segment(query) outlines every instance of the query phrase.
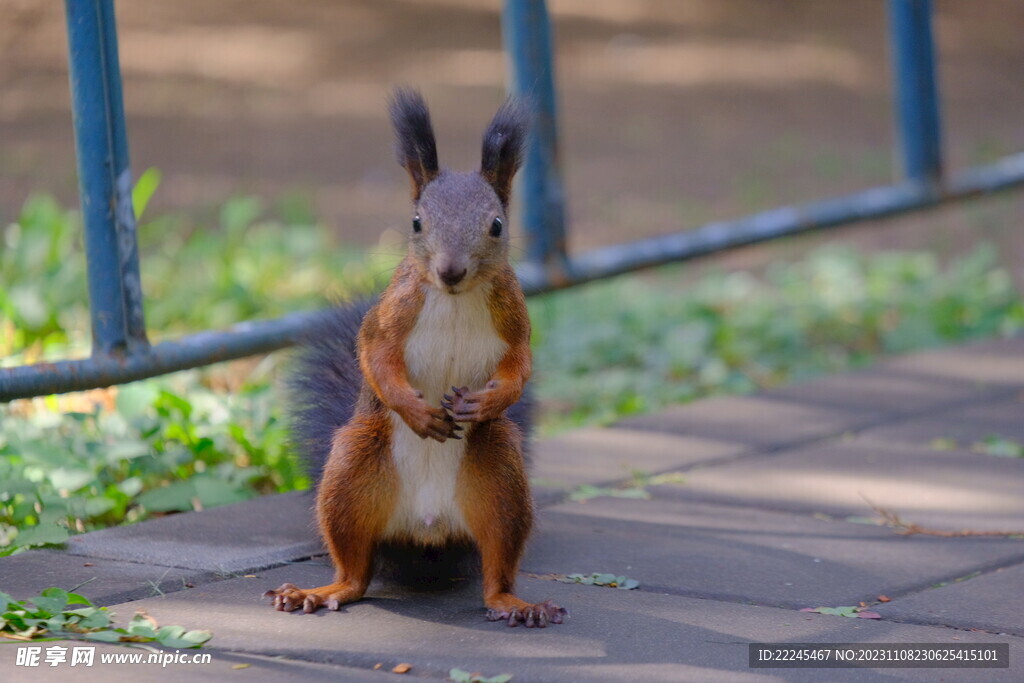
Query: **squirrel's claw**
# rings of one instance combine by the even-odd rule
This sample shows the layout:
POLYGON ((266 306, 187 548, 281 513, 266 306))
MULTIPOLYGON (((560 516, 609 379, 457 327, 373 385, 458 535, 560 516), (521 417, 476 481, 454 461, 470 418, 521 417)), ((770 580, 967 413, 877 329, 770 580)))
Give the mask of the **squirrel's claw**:
POLYGON ((529 628, 545 628, 549 624, 561 624, 568 611, 549 600, 541 603, 505 610, 488 609, 486 616, 487 621, 505 621, 508 627, 515 627, 522 624, 529 628))

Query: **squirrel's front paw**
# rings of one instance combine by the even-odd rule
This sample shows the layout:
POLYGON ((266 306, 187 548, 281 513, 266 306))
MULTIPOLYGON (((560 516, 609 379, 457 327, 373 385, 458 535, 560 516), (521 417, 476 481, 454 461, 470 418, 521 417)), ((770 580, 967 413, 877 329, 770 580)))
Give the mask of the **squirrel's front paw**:
POLYGON ((411 430, 422 438, 431 438, 442 443, 449 438, 458 439, 463 438, 459 433, 464 429, 456 423, 452 416, 442 408, 433 408, 423 401, 419 399, 415 404, 405 411, 402 417, 411 430))
POLYGON ((482 390, 470 392, 468 387, 451 387, 452 394, 445 394, 441 405, 448 411, 456 422, 482 422, 499 417, 506 407, 501 402, 498 383, 492 380, 482 390))

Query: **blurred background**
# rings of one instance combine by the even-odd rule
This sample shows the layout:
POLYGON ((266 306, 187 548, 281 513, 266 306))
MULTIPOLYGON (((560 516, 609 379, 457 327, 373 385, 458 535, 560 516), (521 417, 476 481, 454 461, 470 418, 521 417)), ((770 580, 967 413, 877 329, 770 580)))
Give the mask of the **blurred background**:
MULTIPOLYGON (((384 284, 401 253, 410 213, 407 179, 394 159, 385 102, 395 84, 418 86, 431 104, 442 164, 461 169, 477 167, 481 132, 504 95, 507 66, 501 41, 500 0, 129 0, 116 6, 147 322, 152 341, 323 305, 384 284)), ((570 251, 576 252, 889 183, 898 178, 885 0, 548 0, 554 26, 562 162, 567 188, 570 251)), ((883 356, 1024 330, 1024 192, 1017 190, 890 219, 783 239, 530 299, 540 434, 616 420, 715 394, 751 392, 866 365, 883 356)), ((281 376, 289 354, 277 353, 104 389, 0 404, 0 555, 61 541, 71 533, 310 486, 289 444, 281 376)), ((63 2, 0 0, 0 367, 89 355, 89 322, 70 106, 63 2)), ((1024 151, 1024 4, 1020 0, 934 1, 945 159, 950 172, 1024 151)), ((1024 455, 1024 444, 1001 440, 998 454, 1024 455)))
MULTIPOLYGON (((893 178, 892 94, 884 0, 552 0, 563 154, 568 193, 571 249, 577 250, 695 226, 704 222, 886 183, 893 178)), ((158 167, 164 178, 150 211, 198 213, 241 193, 308 203, 313 214, 346 241, 374 245, 384 230, 406 225, 405 180, 394 161, 384 112, 387 93, 396 82, 421 87, 433 107, 443 164, 464 168, 477 164, 479 132, 505 90, 506 64, 500 36, 500 0, 223 0, 135 1, 118 3, 119 36, 133 169, 158 167)), ((67 76, 66 38, 62 3, 0 0, 0 136, 0 222, 14 220, 28 194, 44 189, 73 206, 76 186, 67 76)), ((1018 0, 937 0, 935 22, 947 164, 953 170, 1024 149, 1022 68, 1024 64, 1024 5, 1018 0)), ((983 239, 996 241, 1008 263, 1024 262, 1023 193, 1008 195, 844 232, 842 238, 870 245, 915 246, 954 250, 983 239)))

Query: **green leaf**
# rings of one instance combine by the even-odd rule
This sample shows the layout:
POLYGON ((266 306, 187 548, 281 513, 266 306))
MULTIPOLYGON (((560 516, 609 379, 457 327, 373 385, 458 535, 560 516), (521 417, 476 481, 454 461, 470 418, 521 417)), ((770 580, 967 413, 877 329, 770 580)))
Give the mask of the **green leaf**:
POLYGON ((93 614, 84 617, 79 623, 78 626, 83 629, 100 629, 108 627, 111 623, 111 614, 105 610, 97 609, 93 614))
POLYGON ((23 547, 42 545, 49 545, 62 543, 67 540, 69 533, 66 528, 55 524, 39 524, 41 525, 21 529, 15 539, 16 544, 23 547))
POLYGON ((93 481, 95 475, 91 470, 61 467, 51 472, 48 478, 55 489, 60 490, 76 491, 93 481))
POLYGON ((63 614, 58 614, 45 621, 45 628, 50 632, 60 631, 63 630, 67 621, 67 617, 63 614))
MULTIPOLYGON (((127 633, 135 636, 139 636, 151 639, 157 638, 158 632, 154 626, 154 622, 150 619, 141 615, 135 615, 126 628, 127 633)), ((164 627, 173 629, 174 627, 164 627)), ((160 629, 161 632, 165 629, 160 629)))
POLYGON ((151 454, 152 450, 148 444, 141 442, 134 442, 128 441, 111 445, 106 449, 105 458, 107 463, 115 464, 123 460, 129 460, 140 457, 146 456, 151 454))
POLYGON ((998 436, 986 436, 982 442, 974 445, 974 450, 990 455, 1005 457, 1024 457, 1024 445, 1018 443, 1014 441, 998 436))
POLYGON ((44 590, 41 595, 32 598, 31 601, 37 608, 46 612, 50 615, 56 615, 63 611, 67 605, 69 596, 67 592, 58 588, 52 587, 44 590))
POLYGON ((213 507, 241 501, 249 498, 243 489, 229 482, 210 476, 198 476, 193 479, 197 496, 200 500, 204 507, 213 507))
POLYGON ((83 638, 101 642, 115 643, 121 641, 121 634, 111 630, 105 630, 103 631, 91 631, 83 634, 83 638))
POLYGON ((156 640, 166 647, 183 648, 187 648, 198 647, 212 638, 212 632, 208 630, 194 630, 186 632, 182 626, 167 626, 160 628, 156 635, 156 640))
POLYGON ((74 604, 80 604, 85 605, 89 608, 95 608, 92 602, 87 598, 80 594, 72 592, 67 592, 67 600, 69 605, 74 604))
POLYGON ((132 204, 136 220, 140 220, 144 213, 150 200, 160 184, 162 177, 160 170, 154 167, 149 167, 138 178, 132 191, 132 204))
POLYGON ((156 512, 169 511, 181 511, 193 509, 192 500, 196 495, 195 485, 192 480, 185 480, 175 482, 163 487, 147 491, 138 497, 138 502, 148 510, 156 512))
POLYGON ((126 496, 133 497, 141 491, 143 487, 143 483, 141 477, 131 477, 121 482, 117 485, 117 489, 126 495, 126 496))
POLYGON ((858 608, 853 606, 827 607, 823 606, 822 607, 812 608, 805 608, 800 611, 814 612, 826 615, 849 617, 857 617, 858 608))

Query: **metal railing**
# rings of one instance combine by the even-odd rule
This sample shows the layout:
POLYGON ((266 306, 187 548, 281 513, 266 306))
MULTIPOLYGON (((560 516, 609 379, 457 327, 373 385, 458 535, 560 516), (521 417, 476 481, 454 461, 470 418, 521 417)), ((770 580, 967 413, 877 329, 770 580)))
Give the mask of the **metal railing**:
MULTIPOLYGON (((777 237, 900 213, 1024 184, 1024 152, 948 177, 943 173, 931 0, 887 0, 903 170, 901 182, 830 199, 773 209, 735 220, 714 222, 688 231, 593 250, 570 257, 567 252, 563 186, 558 159, 557 120, 550 19, 544 0, 505 0, 502 31, 513 69, 512 92, 529 96, 536 117, 522 174, 523 223, 527 236, 526 260, 517 270, 527 294, 534 294, 777 237)), ((317 322, 318 312, 299 313, 272 320, 241 323, 223 331, 208 331, 152 346, 147 340, 144 320, 115 24, 112 0, 66 0, 72 102, 85 239, 93 345, 91 358, 0 369, 0 401, 107 386, 188 368, 275 350, 295 342, 317 322)))

